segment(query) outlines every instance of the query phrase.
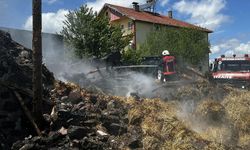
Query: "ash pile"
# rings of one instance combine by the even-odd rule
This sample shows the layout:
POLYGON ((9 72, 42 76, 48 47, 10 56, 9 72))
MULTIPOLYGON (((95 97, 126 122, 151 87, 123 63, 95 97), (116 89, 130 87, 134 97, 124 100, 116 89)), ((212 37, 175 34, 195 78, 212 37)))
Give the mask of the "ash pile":
POLYGON ((43 65, 43 102, 44 124, 37 124, 42 132, 42 136, 36 136, 36 132, 34 128, 31 124, 20 104, 20 97, 27 108, 31 111, 32 107, 32 51, 13 41, 8 33, 0 31, 0 115, 0 149, 29 149, 48 149, 52 148, 59 149, 70 149, 74 148, 87 149, 121 149, 126 147, 133 148, 138 148, 142 147, 141 140, 141 131, 139 126, 129 126, 128 121, 127 114, 129 107, 109 96, 100 96, 96 93, 89 93, 74 85, 55 81, 52 73, 43 65))
POLYGON ((117 98, 115 97, 94 93, 90 93, 71 83, 67 84, 59 81, 51 92, 51 100, 56 102, 56 104, 53 108, 51 114, 44 114, 50 124, 50 129, 44 132, 44 135, 40 137, 29 137, 24 140, 15 143, 12 148, 17 149, 23 148, 28 149, 100 149, 121 149, 128 148, 133 149, 138 148, 142 148, 142 132, 139 125, 129 125, 128 115, 129 105, 125 104, 117 98))
MULTIPOLYGON (((13 41, 8 33, 4 32, 0 30, 0 149, 9 149, 13 142, 19 139, 21 139, 30 134, 35 133, 24 113, 16 95, 17 94, 21 96, 26 106, 32 111, 32 51, 13 41)), ((53 86, 54 78, 52 73, 43 66, 43 78, 44 100, 45 98, 44 104, 45 112, 49 110, 51 106, 50 102, 46 101, 48 98, 49 91, 53 86)))

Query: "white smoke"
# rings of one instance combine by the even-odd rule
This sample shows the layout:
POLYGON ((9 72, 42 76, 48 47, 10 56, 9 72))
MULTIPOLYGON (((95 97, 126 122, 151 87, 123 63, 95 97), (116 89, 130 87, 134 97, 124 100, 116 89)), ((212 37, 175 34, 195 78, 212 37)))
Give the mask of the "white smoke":
POLYGON ((73 51, 66 50, 61 44, 63 44, 55 38, 48 36, 46 40, 46 44, 43 44, 43 61, 49 70, 53 72, 56 79, 61 80, 67 82, 73 82, 78 84, 84 88, 97 88, 109 94, 121 96, 128 96, 132 93, 136 93, 140 96, 145 97, 151 97, 157 94, 152 91, 158 86, 155 82, 155 78, 151 77, 151 76, 125 69, 113 69, 109 68, 107 71, 104 61, 99 62, 98 64, 91 62, 89 58, 81 59, 77 59, 72 56, 73 51), (101 69, 97 70, 97 65, 101 69))

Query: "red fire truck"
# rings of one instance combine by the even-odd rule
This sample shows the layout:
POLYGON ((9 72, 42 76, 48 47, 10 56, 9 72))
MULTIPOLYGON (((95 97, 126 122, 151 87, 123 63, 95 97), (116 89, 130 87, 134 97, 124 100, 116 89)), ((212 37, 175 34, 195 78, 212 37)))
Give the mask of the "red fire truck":
POLYGON ((215 59, 214 63, 210 66, 212 71, 212 72, 211 76, 213 80, 217 82, 228 83, 237 87, 243 88, 245 89, 250 87, 250 58, 248 54, 246 54, 242 57, 236 57, 236 55, 234 55, 231 57, 225 57, 225 55, 222 55, 221 58, 219 58, 215 59))

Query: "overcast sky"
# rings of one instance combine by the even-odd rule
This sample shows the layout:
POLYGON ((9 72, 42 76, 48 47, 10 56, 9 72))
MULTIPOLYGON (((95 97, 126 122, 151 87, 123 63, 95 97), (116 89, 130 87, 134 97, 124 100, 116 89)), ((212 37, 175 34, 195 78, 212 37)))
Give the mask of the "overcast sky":
MULTIPOLYGON (((212 53, 209 58, 217 57, 222 54, 226 54, 230 55, 234 53, 239 54, 250 53, 250 9, 250 0, 158 0, 156 11, 166 15, 168 10, 173 10, 173 15, 175 19, 181 20, 207 28, 214 31, 210 36, 211 49, 212 53)), ((105 3, 109 3, 129 7, 131 7, 131 2, 136 1, 142 4, 146 2, 146 0, 43 0, 43 32, 59 33, 62 27, 62 22, 65 18, 64 15, 67 14, 68 10, 75 10, 81 5, 86 4, 94 9, 94 10, 99 11, 105 3)), ((0 0, 0 27, 6 27, 22 29, 31 29, 32 0, 0 0)))

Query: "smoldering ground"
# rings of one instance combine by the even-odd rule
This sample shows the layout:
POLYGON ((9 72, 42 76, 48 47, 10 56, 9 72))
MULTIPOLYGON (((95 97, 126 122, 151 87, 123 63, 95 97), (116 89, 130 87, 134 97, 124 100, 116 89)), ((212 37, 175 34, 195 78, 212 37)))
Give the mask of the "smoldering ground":
MULTIPOLYGON (((223 112, 217 112, 217 114, 213 114, 215 112, 206 112, 208 108, 200 108, 203 110, 198 110, 201 104, 208 97, 213 97, 215 100, 223 97, 224 91, 220 95, 214 91, 222 91, 218 88, 208 92, 210 89, 199 89, 194 85, 198 83, 185 83, 191 85, 180 84, 182 83, 169 87, 162 87, 162 84, 155 82, 155 78, 145 74, 132 71, 122 71, 108 70, 104 67, 101 67, 98 71, 91 63, 84 60, 74 60, 66 58, 62 58, 56 63, 48 64, 48 68, 55 68, 58 70, 52 70, 58 79, 69 82, 74 82, 85 88, 86 88, 95 92, 102 92, 113 95, 122 96, 129 96, 133 93, 142 98, 160 98, 169 101, 174 100, 178 101, 178 110, 177 117, 181 120, 192 130, 207 139, 225 144, 233 144, 237 143, 237 132, 231 127, 231 123, 225 119, 227 117, 223 116, 217 120, 213 117, 201 116, 202 112, 217 115, 221 115, 223 112)), ((208 107, 218 107, 214 105, 208 107)), ((98 64, 99 66, 103 66, 103 64, 98 64)))
MULTIPOLYGON (((226 119, 222 121, 221 120, 217 120, 210 116, 201 116, 197 115, 198 112, 206 114, 206 112, 211 113, 208 110, 214 106, 203 104, 209 107, 201 107, 200 111, 197 110, 203 101, 205 102, 209 99, 216 100, 220 100, 217 102, 226 101, 225 97, 229 92, 229 91, 206 82, 196 82, 171 86, 161 87, 162 85, 155 82, 155 78, 142 73, 130 71, 121 72, 111 71, 107 71, 103 63, 98 64, 100 67, 99 72, 94 64, 86 59, 81 60, 70 57, 69 53, 62 49, 55 49, 50 47, 51 44, 47 43, 48 47, 44 47, 43 58, 45 64, 54 74, 56 78, 63 81, 76 83, 87 89, 97 92, 104 92, 105 94, 109 94, 121 96, 129 96, 134 93, 142 98, 160 98, 169 101, 177 101, 178 110, 177 115, 178 119, 183 121, 188 128, 197 133, 205 139, 207 139, 225 144, 232 144, 236 145, 238 134, 231 125, 235 122, 226 119), (93 73, 89 72, 96 71, 93 73)), ((60 44, 52 40, 49 41, 54 45, 60 44)), ((220 105, 215 103, 215 108, 220 105)), ((227 118, 227 115, 226 115, 221 118, 227 118)))
MULTIPOLYGON (((139 103, 130 98, 122 97, 126 103, 130 103, 131 107, 130 114, 132 120, 139 120, 143 121, 141 124, 145 133, 155 133, 153 134, 144 135, 144 147, 151 141, 152 145, 149 144, 149 148, 156 144, 161 147, 164 147, 163 142, 167 148, 173 146, 177 143, 177 148, 179 143, 190 144, 194 144, 193 139, 202 139, 209 140, 204 144, 208 144, 213 141, 227 145, 233 145, 234 149, 238 145, 243 146, 249 149, 249 116, 249 94, 239 91, 231 92, 235 90, 212 85, 206 81, 199 81, 191 83, 185 82, 171 86, 167 85, 163 85, 156 83, 154 78, 140 73, 136 73, 132 71, 110 73, 103 67, 96 71, 96 66, 92 63, 85 60, 79 60, 68 57, 62 49, 54 49, 48 46, 44 52, 44 62, 49 69, 54 72, 57 79, 65 81, 79 83, 83 88, 115 95, 128 96, 132 93, 136 93, 141 97, 149 98, 160 97, 161 100, 157 100, 146 99, 139 103), (88 73, 94 70, 94 73, 88 73), (173 103, 177 105, 172 106, 173 103)), ((99 65, 102 66, 101 62, 99 65)))

